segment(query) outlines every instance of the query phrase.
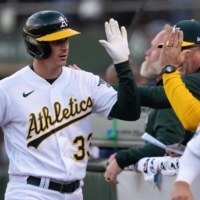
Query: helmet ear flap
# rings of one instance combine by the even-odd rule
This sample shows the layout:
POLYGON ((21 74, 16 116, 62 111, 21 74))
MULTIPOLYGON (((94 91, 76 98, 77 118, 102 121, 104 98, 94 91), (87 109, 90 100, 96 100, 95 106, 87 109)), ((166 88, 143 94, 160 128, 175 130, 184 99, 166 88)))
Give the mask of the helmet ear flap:
POLYGON ((40 42, 36 40, 32 37, 28 35, 24 32, 23 33, 23 34, 25 45, 26 48, 28 53, 35 58, 41 60, 48 58, 51 55, 52 51, 50 45, 46 42, 40 42))

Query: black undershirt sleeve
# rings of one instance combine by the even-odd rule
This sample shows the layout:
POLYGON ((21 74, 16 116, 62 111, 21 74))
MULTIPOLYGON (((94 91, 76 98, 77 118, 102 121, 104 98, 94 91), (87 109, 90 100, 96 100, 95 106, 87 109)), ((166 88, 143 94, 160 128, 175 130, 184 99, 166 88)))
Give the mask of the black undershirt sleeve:
POLYGON ((130 67, 129 61, 124 62, 119 64, 116 64, 115 67, 118 79, 118 99, 117 101, 112 108, 109 117, 129 121, 134 121, 138 119, 139 119, 141 110, 140 107, 140 101, 136 83, 135 83, 131 68, 130 67))

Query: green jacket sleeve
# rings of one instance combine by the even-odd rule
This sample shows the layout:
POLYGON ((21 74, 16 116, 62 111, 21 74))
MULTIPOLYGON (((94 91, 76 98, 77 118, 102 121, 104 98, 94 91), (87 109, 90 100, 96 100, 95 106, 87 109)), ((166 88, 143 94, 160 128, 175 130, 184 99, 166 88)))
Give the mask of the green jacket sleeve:
MULTIPOLYGON (((164 90, 163 86, 137 86, 138 94, 139 92, 140 104, 141 106, 153 108, 170 108, 171 106, 168 100, 164 90)), ((110 85, 117 91, 119 90, 118 85, 114 84, 110 85)))
POLYGON ((109 117, 129 121, 134 121, 138 119, 139 119, 141 110, 140 109, 140 103, 139 96, 132 72, 131 67, 130 69, 129 61, 124 62, 119 64, 116 64, 115 67, 118 79, 118 99, 117 101, 112 108, 109 117))
MULTIPOLYGON (((167 145, 169 145, 180 142, 182 140, 184 140, 186 132, 181 123, 174 113, 173 109, 169 108, 170 109, 160 109, 155 111, 154 117, 155 117, 154 121, 148 120, 147 126, 145 131, 150 130, 149 128, 148 130, 148 122, 150 127, 151 126, 152 126, 151 135, 163 143, 167 145)), ((162 156, 165 154, 165 150, 161 148, 149 143, 145 143, 144 145, 136 148, 131 148, 127 150, 119 151, 116 156, 116 160, 118 164, 122 169, 127 166, 133 164, 134 164, 144 157, 157 157, 162 156)))
POLYGON ((141 106, 153 108, 170 108, 171 106, 169 102, 165 93, 164 88, 163 86, 138 86, 138 91, 140 96, 140 100, 141 106))
MULTIPOLYGON (((138 86, 137 88, 139 93, 140 101, 141 106, 153 108, 158 108, 156 109, 163 108, 170 108, 171 106, 165 93, 164 88, 163 86, 138 86)), ((199 100, 200 100, 200 89, 199 91, 200 85, 200 71, 197 71, 196 73, 189 75, 183 77, 182 80, 186 85, 186 86, 193 95, 194 96, 199 100)), ((118 90, 118 86, 116 85, 112 85, 115 90, 118 90)))

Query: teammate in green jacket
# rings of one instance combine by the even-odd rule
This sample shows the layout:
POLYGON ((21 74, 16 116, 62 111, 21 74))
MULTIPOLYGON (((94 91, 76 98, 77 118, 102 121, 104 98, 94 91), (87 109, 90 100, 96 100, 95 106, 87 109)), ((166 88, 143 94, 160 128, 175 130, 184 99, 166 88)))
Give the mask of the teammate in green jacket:
MULTIPOLYGON (((140 94, 141 105, 143 106, 156 107, 154 108, 166 105, 166 109, 151 109, 148 116, 148 120, 145 128, 145 132, 149 133, 160 141, 167 145, 173 144, 182 141, 180 140, 185 140, 185 143, 194 135, 190 132, 185 130, 172 109, 169 104, 162 85, 161 75, 161 69, 159 65, 159 61, 160 49, 156 48, 158 44, 163 41, 164 35, 169 35, 172 30, 165 29, 156 36, 152 42, 152 46, 146 53, 148 60, 146 64, 148 68, 145 69, 145 74, 143 71, 143 75, 149 77, 153 75, 157 81, 157 87, 153 87, 143 86, 138 87, 140 94), (160 100, 162 104, 158 104, 160 100)), ((121 172, 124 167, 134 164, 144 157, 149 157, 162 156, 166 153, 164 150, 152 144, 146 143, 146 144, 137 148, 131 148, 127 150, 119 151, 116 155, 112 155, 109 160, 109 165, 105 173, 105 180, 112 184, 117 184, 116 176, 121 172)))

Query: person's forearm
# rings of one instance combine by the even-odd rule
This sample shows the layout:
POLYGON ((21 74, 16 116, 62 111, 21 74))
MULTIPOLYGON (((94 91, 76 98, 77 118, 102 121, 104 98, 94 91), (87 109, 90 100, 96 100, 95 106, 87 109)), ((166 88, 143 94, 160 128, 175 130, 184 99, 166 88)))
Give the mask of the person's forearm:
MULTIPOLYGON (((163 86, 137 86, 137 89, 139 94, 140 102, 141 106, 153 108, 157 109, 162 108, 170 108, 171 106, 168 100, 166 95, 165 94, 163 86)), ((110 85, 117 91, 118 91, 118 85, 114 84, 116 85, 112 84, 114 85, 110 85)))
POLYGON ((180 160, 179 161, 179 166, 180 166, 178 174, 176 181, 176 182, 179 181, 185 182, 190 185, 197 177, 200 173, 200 157, 196 156, 189 148, 186 148, 184 153, 180 160))
POLYGON ((182 123, 186 130, 195 131, 200 121, 200 103, 189 91, 185 86, 181 79, 180 74, 177 70, 176 72, 168 74, 163 74, 163 76, 164 88, 167 96, 175 112, 179 119, 182 123))
POLYGON ((171 106, 164 91, 164 90, 163 86, 138 86, 138 90, 140 97, 140 102, 141 106, 153 108, 157 109, 162 108, 170 108, 171 106))
POLYGON ((125 62, 118 64, 116 64, 115 67, 118 79, 118 99, 114 106, 113 106, 109 115, 109 117, 115 118, 123 120, 131 121, 139 119, 141 110, 140 107, 140 103, 139 96, 132 72, 131 67, 130 69, 129 60, 125 62))
POLYGON ((136 163, 141 159, 145 157, 149 157, 162 156, 165 154, 165 150, 161 148, 151 144, 146 144, 140 147, 135 148, 131 148, 127 150, 123 150, 118 152, 115 157, 118 164, 121 169, 123 169, 123 168, 136 163))

